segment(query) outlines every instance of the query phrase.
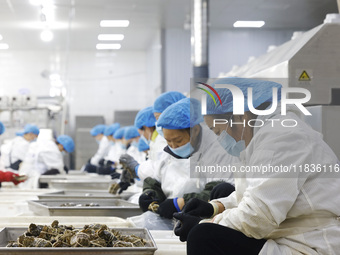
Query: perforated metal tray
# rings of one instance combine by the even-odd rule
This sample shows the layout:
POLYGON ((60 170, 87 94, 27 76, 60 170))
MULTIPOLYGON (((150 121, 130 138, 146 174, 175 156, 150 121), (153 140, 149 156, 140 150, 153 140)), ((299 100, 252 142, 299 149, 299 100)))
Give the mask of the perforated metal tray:
POLYGON ((31 255, 42 254, 55 255, 79 255, 94 255, 92 254, 101 255, 109 255, 120 254, 125 255, 129 254, 144 255, 150 255, 154 254, 157 249, 157 247, 150 233, 147 229, 139 228, 113 228, 119 231, 125 235, 129 235, 133 234, 141 237, 146 240, 148 246, 144 247, 98 247, 86 247, 80 248, 76 247, 68 248, 70 247, 50 248, 36 248, 32 247, 28 248, 7 248, 6 246, 9 241, 14 241, 28 229, 26 228, 19 228, 12 227, 8 228, 2 228, 0 231, 0 255, 31 255))
POLYGON ((90 200, 86 199, 68 200, 66 202, 70 203, 71 202, 77 204, 83 204, 94 203, 99 204, 99 206, 89 207, 65 207, 60 205, 66 203, 62 198, 57 200, 32 200, 28 202, 29 209, 38 215, 47 216, 112 216, 124 218, 140 215, 142 211, 137 204, 135 204, 119 199, 114 199, 90 200))

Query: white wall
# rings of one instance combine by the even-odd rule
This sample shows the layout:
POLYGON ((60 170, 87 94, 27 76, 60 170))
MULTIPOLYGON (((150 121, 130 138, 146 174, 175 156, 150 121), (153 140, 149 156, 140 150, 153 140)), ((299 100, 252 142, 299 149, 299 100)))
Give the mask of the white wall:
MULTIPOLYGON (((242 65, 247 63, 249 57, 253 56, 257 57, 265 53, 269 45, 279 45, 289 40, 292 36, 293 30, 253 30, 246 29, 242 30, 210 30, 209 55, 209 72, 211 78, 216 78, 220 72, 227 72, 231 69, 233 65, 242 65)), ((167 29, 165 32, 165 81, 166 90, 177 90, 183 92, 187 92, 189 88, 190 77, 192 77, 192 71, 190 49, 190 31, 179 29, 167 29)))

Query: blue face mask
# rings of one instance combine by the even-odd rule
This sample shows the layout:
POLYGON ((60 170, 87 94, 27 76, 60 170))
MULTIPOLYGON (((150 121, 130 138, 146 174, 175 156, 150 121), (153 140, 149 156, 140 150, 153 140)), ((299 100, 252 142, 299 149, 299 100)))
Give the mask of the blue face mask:
POLYGON ((143 142, 144 140, 144 143, 149 145, 150 144, 150 140, 146 139, 144 135, 143 134, 140 138, 143 142))
POLYGON ((155 124, 157 133, 163 137, 164 137, 163 130, 162 132, 162 127, 158 126, 157 125, 157 121, 155 124))
POLYGON ((224 130, 217 139, 220 144, 230 155, 234 156, 239 157, 241 152, 242 151, 246 148, 245 143, 245 141, 243 140, 238 141, 238 142, 224 130))
POLYGON ((131 141, 131 146, 133 146, 137 148, 138 148, 138 142, 134 141, 132 143, 131 141))
POLYGON ((61 152, 64 157, 66 154, 66 153, 67 152, 63 151, 61 152))
POLYGON ((122 149, 126 149, 126 145, 120 142, 119 144, 122 149))
POLYGON ((100 140, 98 140, 96 139, 97 144, 99 145, 100 144, 100 140))
POLYGON ((112 147, 115 143, 114 141, 109 141, 109 143, 112 147))
POLYGON ((178 156, 182 158, 186 158, 190 156, 194 151, 194 149, 191 144, 190 142, 189 142, 184 145, 176 148, 174 149, 169 146, 168 146, 171 151, 178 156))

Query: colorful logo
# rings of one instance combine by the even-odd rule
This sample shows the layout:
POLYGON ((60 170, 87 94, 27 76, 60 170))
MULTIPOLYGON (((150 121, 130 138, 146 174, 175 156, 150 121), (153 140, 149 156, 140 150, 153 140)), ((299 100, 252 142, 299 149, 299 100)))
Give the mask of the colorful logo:
MULTIPOLYGON (((220 97, 215 89, 209 85, 201 82, 195 82, 201 85, 205 86, 211 90, 217 97, 221 105, 222 105, 222 102, 220 97)), ((209 90, 199 87, 196 88, 203 90, 204 91, 211 97, 215 104, 216 107, 217 105, 217 103, 213 95, 209 90)))

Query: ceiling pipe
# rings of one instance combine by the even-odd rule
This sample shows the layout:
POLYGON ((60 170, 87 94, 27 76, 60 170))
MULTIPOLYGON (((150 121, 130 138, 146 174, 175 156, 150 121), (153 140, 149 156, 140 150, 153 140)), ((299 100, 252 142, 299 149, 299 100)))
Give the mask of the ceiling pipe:
POLYGON ((340 0, 337 0, 338 10, 340 14, 340 0))
POLYGON ((208 50, 209 44, 209 13, 209 0, 192 0, 192 9, 191 18, 192 16, 191 25, 191 56, 193 68, 193 78, 209 78, 209 67, 208 62, 209 54, 208 50))

